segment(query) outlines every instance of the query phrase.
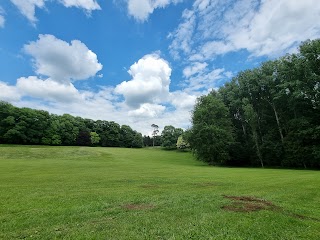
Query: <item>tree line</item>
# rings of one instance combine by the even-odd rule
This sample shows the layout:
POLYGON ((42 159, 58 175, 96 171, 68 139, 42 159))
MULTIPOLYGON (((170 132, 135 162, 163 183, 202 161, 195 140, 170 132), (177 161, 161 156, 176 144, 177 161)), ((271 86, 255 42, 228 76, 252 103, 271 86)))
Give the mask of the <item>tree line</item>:
MULTIPOLYGON (((60 115, 50 114, 46 111, 27 108, 18 108, 7 102, 0 101, 0 143, 5 144, 27 144, 44 145, 87 146, 117 147, 138 148, 152 146, 161 146, 166 149, 177 149, 177 139, 183 134, 183 129, 170 126, 165 126, 160 135, 157 124, 152 124, 153 131, 151 137, 146 135, 144 136, 127 125, 120 126, 117 122, 109 121, 88 119, 74 116, 67 114, 60 115)), ((179 143, 179 148, 182 148, 179 143)))
POLYGON ((66 114, 60 115, 50 114, 46 111, 27 108, 18 108, 6 102, 0 102, 0 143, 13 144, 32 144, 55 145, 65 145, 69 146, 73 145, 88 146, 118 147, 139 148, 143 147, 143 139, 142 134, 134 130, 128 125, 120 126, 117 122, 110 121, 86 119, 66 114))
POLYGON ((287 167, 320 168, 320 108, 319 104, 320 92, 320 39, 312 41, 308 40, 300 45, 298 53, 287 55, 278 59, 262 63, 259 67, 241 72, 217 91, 212 91, 209 95, 199 97, 192 113, 192 127, 186 132, 185 136, 190 144, 193 151, 198 158, 212 164, 220 164, 240 166, 280 166, 287 167))

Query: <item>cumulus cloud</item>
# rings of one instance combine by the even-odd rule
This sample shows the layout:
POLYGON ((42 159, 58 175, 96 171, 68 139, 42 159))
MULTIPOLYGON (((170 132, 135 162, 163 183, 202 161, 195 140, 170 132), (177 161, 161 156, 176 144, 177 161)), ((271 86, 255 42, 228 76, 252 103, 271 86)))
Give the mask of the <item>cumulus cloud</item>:
POLYGON ((81 8, 89 12, 89 13, 94 10, 100 10, 101 8, 97 2, 98 1, 92 0, 60 0, 61 3, 66 7, 74 7, 81 8))
POLYGON ((30 76, 26 78, 24 77, 18 78, 16 86, 20 93, 26 96, 31 96, 35 98, 40 98, 53 101, 64 102, 68 102, 80 100, 80 95, 77 89, 70 83, 66 84, 62 84, 54 81, 50 79, 41 80, 35 76, 30 76))
POLYGON ((43 78, 36 76, 23 77, 19 78, 14 86, 10 86, 4 82, 0 82, 0 99, 11 102, 20 107, 27 107, 46 110, 51 113, 60 114, 67 113, 85 118, 106 120, 128 125, 132 126, 136 130, 144 134, 150 134, 152 122, 158 124, 161 131, 165 125, 173 125, 177 127, 187 128, 190 124, 190 111, 195 103, 196 95, 186 93, 181 91, 169 92, 171 69, 168 63, 157 54, 150 54, 145 56, 132 65, 128 72, 132 76, 132 80, 119 84, 116 88, 103 86, 98 91, 77 89, 71 82, 59 82, 54 80, 49 77, 43 78), (123 94, 125 100, 123 102, 116 93, 123 94))
POLYGON ((157 54, 146 55, 131 66, 128 72, 132 77, 132 80, 123 82, 115 87, 115 91, 117 94, 121 94, 125 97, 125 101, 128 106, 136 108, 140 107, 141 104, 146 103, 158 103, 164 100, 168 97, 171 72, 171 69, 168 63, 157 54))
POLYGON ((152 14, 155 9, 158 8, 164 8, 168 5, 172 3, 176 4, 177 3, 183 1, 181 0, 128 0, 127 2, 127 6, 129 15, 133 16, 135 19, 142 22, 147 20, 150 14, 152 14))
POLYGON ((186 11, 195 19, 190 22, 183 12, 181 23, 171 35, 173 39, 169 49, 171 53, 174 57, 184 55, 192 61, 205 61, 211 59, 215 56, 238 50, 245 49, 253 56, 276 56, 293 51, 301 41, 308 39, 314 39, 320 37, 320 6, 317 0, 294 1, 290 0, 271 0, 267 1, 249 0, 238 1, 228 0, 198 0, 194 2, 192 9, 186 11), (186 42, 182 45, 179 45, 183 40, 186 42))
POLYGON ((143 103, 145 104, 141 104, 141 105, 138 109, 132 110, 128 112, 128 116, 132 117, 143 118, 153 118, 158 117, 165 111, 166 107, 162 105, 157 104, 143 103))
POLYGON ((21 95, 17 88, 15 86, 11 86, 4 82, 0 81, 0 100, 5 101, 12 102, 19 101, 21 97, 21 95))
POLYGON ((22 15, 23 15, 34 25, 37 20, 37 19, 35 16, 35 8, 44 8, 45 6, 45 1, 47 0, 11 0, 12 3, 18 8, 22 15))
POLYGON ((102 69, 102 64, 99 63, 96 54, 87 48, 85 44, 78 40, 73 40, 70 44, 51 35, 39 35, 39 39, 24 46, 24 50, 27 54, 32 55, 36 74, 47 76, 54 81, 65 83, 72 81, 87 79, 96 75, 96 73, 102 69))
POLYGON ((192 94, 189 94, 185 92, 181 91, 175 91, 177 92, 172 92, 170 95, 171 104, 175 106, 176 109, 180 109, 191 110, 193 107, 197 98, 197 96, 192 94))

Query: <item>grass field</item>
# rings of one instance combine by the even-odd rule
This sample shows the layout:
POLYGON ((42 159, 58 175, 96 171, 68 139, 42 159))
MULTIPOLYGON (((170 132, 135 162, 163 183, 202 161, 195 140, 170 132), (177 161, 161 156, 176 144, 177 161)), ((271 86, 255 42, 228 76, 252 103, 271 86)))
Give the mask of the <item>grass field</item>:
POLYGON ((191 154, 157 149, 136 149, 68 147, 20 146, 0 145, 0 239, 260 239, 320 239, 320 171, 211 167, 194 160, 191 154))

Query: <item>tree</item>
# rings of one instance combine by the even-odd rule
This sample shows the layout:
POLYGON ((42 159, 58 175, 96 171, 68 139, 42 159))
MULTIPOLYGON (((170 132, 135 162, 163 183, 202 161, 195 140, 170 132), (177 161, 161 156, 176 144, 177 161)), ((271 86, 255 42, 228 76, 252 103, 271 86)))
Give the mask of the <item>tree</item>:
POLYGON ((183 134, 183 130, 180 128, 176 128, 170 125, 169 126, 165 126, 161 134, 162 147, 166 148, 167 149, 174 149, 176 148, 176 144, 179 137, 180 136, 183 134))
POLYGON ((154 145, 153 144, 153 141, 150 136, 148 136, 144 135, 143 138, 143 145, 147 147, 150 146, 154 145))
POLYGON ((159 132, 158 127, 159 129, 159 126, 155 124, 152 124, 151 126, 153 129, 152 135, 153 137, 153 148, 155 145, 155 139, 157 135, 159 132))
POLYGON ((132 147, 135 148, 142 148, 143 146, 143 139, 142 134, 135 131, 134 130, 134 135, 132 143, 132 147))
POLYGON ((178 138, 176 145, 178 149, 183 150, 184 150, 190 147, 189 143, 184 139, 183 135, 180 135, 178 138))
POLYGON ((100 137, 98 133, 94 132, 90 132, 90 135, 91 145, 95 146, 99 144, 100 140, 100 137))
POLYGON ((79 133, 77 137, 76 143, 78 144, 76 145, 83 146, 90 146, 91 144, 91 138, 90 133, 87 129, 79 131, 79 133))
POLYGON ((259 140, 258 133, 258 117, 252 106, 249 102, 248 99, 244 99, 244 109, 246 121, 250 127, 252 132, 256 150, 258 158, 262 167, 264 167, 263 161, 261 153, 259 140))
POLYGON ((192 114, 192 127, 188 135, 188 141, 197 158, 211 164, 224 164, 229 158, 229 147, 233 141, 232 126, 227 107, 224 104, 218 97, 217 92, 211 92, 209 95, 200 97, 198 99, 192 114))
POLYGON ((120 145, 121 147, 125 147, 129 148, 132 147, 133 142, 134 140, 134 136, 135 134, 133 130, 127 125, 122 125, 120 131, 120 145))

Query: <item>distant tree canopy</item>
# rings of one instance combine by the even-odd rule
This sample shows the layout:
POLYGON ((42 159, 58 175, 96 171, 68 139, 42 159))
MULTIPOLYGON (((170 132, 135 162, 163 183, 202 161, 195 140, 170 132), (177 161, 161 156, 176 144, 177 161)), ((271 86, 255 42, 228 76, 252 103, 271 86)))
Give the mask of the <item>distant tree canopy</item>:
POLYGON ((169 126, 165 126, 161 134, 161 142, 162 142, 161 146, 167 149, 174 149, 177 147, 176 144, 179 137, 180 136, 183 134, 183 129, 179 128, 176 128, 170 125, 169 126))
POLYGON ((132 147, 139 148, 143 146, 143 139, 141 133, 136 132, 126 125, 121 126, 114 122, 86 119, 65 114, 61 116, 49 113, 45 111, 26 108, 18 108, 6 102, 0 101, 0 143, 25 144, 63 145, 76 145, 85 146, 96 145, 114 147, 132 147))
POLYGON ((273 61, 264 62, 257 68, 241 72, 216 92, 212 92, 208 95, 199 98, 192 114, 192 128, 186 133, 187 139, 198 158, 211 163, 243 166, 248 165, 320 168, 320 40, 305 41, 299 48, 299 53, 288 55, 273 61))

